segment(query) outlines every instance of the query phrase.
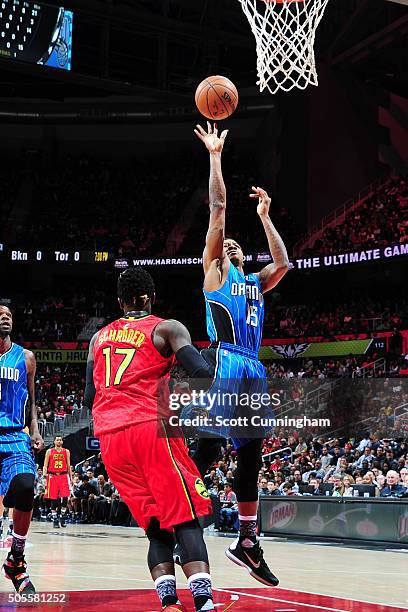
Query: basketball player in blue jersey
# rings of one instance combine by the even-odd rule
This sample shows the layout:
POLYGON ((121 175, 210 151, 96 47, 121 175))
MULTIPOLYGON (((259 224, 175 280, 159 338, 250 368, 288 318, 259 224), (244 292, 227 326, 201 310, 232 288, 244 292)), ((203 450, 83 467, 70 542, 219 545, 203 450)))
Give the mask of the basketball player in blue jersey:
POLYGON ((26 570, 27 566, 24 557, 24 549, 32 514, 34 495, 34 485, 36 470, 33 451, 39 451, 45 446, 38 430, 34 389, 34 381, 36 362, 33 353, 12 342, 10 336, 12 329, 12 314, 7 306, 0 305, 0 497, 6 507, 14 508, 13 518, 14 522, 11 549, 3 565, 4 576, 11 580, 17 592, 21 594, 33 594, 35 590, 26 570), (27 421, 30 425, 30 436, 24 430, 27 421))
MULTIPOLYGON (((232 239, 225 239, 226 191, 222 173, 221 156, 228 130, 218 135, 217 126, 209 123, 207 132, 198 124, 194 132, 205 145, 210 155, 210 170, 209 193, 210 218, 203 257, 204 275, 204 290, 207 318, 207 329, 213 348, 203 352, 203 356, 212 359, 214 366, 214 388, 222 388, 226 383, 229 391, 265 389, 266 372, 258 357, 262 336, 264 313, 263 294, 275 287, 290 268, 285 245, 269 217, 270 199, 266 191, 258 187, 252 187, 251 198, 258 200, 257 212, 264 229, 273 261, 258 273, 245 275, 243 268, 244 256, 240 245, 232 239)), ((263 557, 263 553, 256 535, 258 502, 257 478, 262 464, 261 454, 262 438, 239 439, 233 438, 238 457, 235 479, 235 490, 238 501, 240 528, 239 538, 227 549, 226 554, 233 562, 247 569, 254 578, 268 586, 275 586, 280 582, 269 569, 263 557)), ((202 473, 210 465, 219 449, 214 440, 203 438, 199 442, 195 460, 202 473)), ((232 436, 227 427, 221 427, 217 433, 224 437, 232 436)), ((224 406, 216 406, 216 414, 223 414, 224 406)))

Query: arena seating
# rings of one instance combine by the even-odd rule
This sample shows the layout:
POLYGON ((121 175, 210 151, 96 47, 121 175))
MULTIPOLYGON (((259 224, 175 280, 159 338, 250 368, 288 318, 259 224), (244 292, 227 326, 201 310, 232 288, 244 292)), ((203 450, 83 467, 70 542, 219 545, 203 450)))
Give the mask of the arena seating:
POLYGON ((376 193, 351 210, 344 219, 336 225, 331 225, 322 231, 321 236, 317 238, 313 247, 303 252, 303 254, 316 253, 328 254, 361 249, 379 247, 390 244, 407 242, 408 236, 408 177, 399 177, 392 180, 384 186, 378 189, 376 193))
POLYGON ((85 159, 63 159, 53 166, 47 161, 47 172, 32 171, 32 208, 36 214, 30 216, 29 222, 20 228, 16 241, 21 246, 93 250, 111 250, 120 256, 141 255, 145 252, 159 253, 163 248, 167 234, 182 212, 190 192, 197 184, 197 166, 191 156, 184 156, 173 160, 156 158, 153 163, 149 160, 142 162, 136 159, 129 165, 116 166, 108 162, 85 159))

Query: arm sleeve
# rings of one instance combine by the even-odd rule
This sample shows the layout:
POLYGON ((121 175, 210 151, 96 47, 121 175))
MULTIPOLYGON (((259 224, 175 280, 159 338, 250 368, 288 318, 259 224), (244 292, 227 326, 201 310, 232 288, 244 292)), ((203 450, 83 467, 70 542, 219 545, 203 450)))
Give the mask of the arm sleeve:
POLYGON ((90 410, 92 410, 94 400, 96 393, 93 377, 93 362, 88 362, 86 372, 86 380, 84 398, 84 405, 90 410))
POLYGON ((191 345, 187 345, 178 350, 176 354, 177 359, 187 372, 191 378, 207 378, 211 379, 213 375, 210 367, 199 352, 191 345))

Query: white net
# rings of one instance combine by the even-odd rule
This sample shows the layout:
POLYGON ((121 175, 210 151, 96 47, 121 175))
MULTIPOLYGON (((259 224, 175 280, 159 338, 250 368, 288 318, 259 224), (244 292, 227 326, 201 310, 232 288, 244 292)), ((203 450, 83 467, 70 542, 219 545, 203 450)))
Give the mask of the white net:
POLYGON ((256 40, 258 83, 261 92, 266 88, 273 94, 279 90, 288 91, 294 88, 304 89, 309 85, 318 85, 314 50, 315 34, 329 0, 238 0, 242 6, 256 40))

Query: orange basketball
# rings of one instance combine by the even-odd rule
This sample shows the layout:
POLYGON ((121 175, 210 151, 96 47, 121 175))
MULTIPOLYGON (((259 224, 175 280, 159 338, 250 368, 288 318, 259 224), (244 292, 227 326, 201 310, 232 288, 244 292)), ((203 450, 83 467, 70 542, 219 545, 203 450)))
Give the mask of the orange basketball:
POLYGON ((221 76, 210 76, 202 81, 197 88, 195 95, 195 103, 200 113, 208 119, 219 121, 228 118, 235 110, 238 104, 239 98, 237 88, 228 78, 221 76))

